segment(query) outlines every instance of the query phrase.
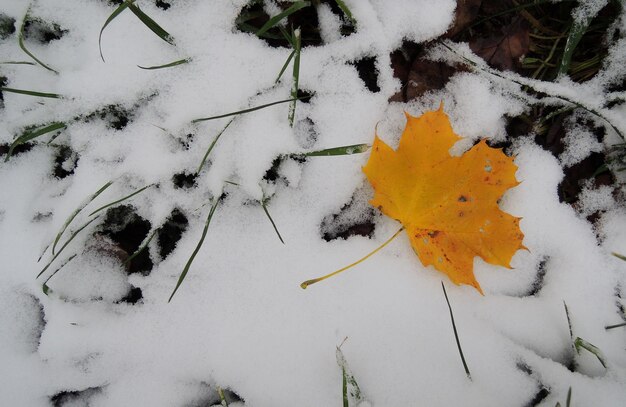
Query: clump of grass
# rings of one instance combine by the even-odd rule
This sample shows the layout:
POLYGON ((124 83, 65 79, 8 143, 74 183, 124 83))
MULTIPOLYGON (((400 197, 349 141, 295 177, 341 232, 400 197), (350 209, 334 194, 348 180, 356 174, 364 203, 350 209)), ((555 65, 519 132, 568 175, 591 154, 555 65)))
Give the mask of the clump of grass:
POLYGON ((261 36, 281 22, 285 18, 299 10, 303 8, 311 5, 310 1, 296 1, 288 8, 277 15, 269 19, 256 33, 257 36, 261 36))
POLYGON ((601 350, 589 342, 579 337, 574 338, 573 330, 569 311, 566 303, 564 301, 564 307, 567 319, 572 346, 576 353, 576 355, 580 355, 581 348, 589 352, 594 355, 605 369, 607 368, 606 360, 601 350))
POLYGON ((5 160, 6 163, 12 155, 15 149, 19 146, 28 142, 45 134, 61 130, 67 127, 66 123, 62 122, 53 122, 53 123, 39 127, 34 128, 25 132, 14 140, 9 147, 5 160))
POLYGON ((162 40, 170 44, 174 45, 174 40, 172 36, 155 21, 141 10, 139 7, 134 4, 135 0, 124 0, 113 12, 106 20, 99 33, 99 37, 98 42, 100 55, 103 62, 105 61, 102 51, 101 42, 103 31, 116 17, 128 8, 145 25, 162 40))

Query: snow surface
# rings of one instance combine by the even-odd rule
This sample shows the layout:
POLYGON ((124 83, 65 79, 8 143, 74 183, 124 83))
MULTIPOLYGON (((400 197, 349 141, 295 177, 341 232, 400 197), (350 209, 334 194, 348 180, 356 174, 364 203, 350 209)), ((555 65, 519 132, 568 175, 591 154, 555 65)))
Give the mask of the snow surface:
MULTIPOLYGON (((401 86, 391 73, 389 54, 405 39, 423 42, 440 36, 452 22, 455 2, 418 0, 345 0, 359 24, 357 34, 339 36, 340 20, 325 7, 320 12, 324 46, 303 48, 299 87, 315 94, 310 103, 298 103, 294 128, 289 127, 286 103, 238 117, 223 134, 192 189, 173 187, 173 174, 195 172, 208 146, 229 119, 190 124, 192 120, 287 98, 292 84, 288 72, 276 87, 274 81, 290 50, 270 47, 253 35, 237 32, 233 23, 246 0, 179 0, 166 12, 143 0, 136 2, 176 38, 176 47, 163 42, 126 10, 106 28, 101 42, 106 63, 100 59, 97 43, 101 26, 114 9, 104 0, 39 0, 32 3, 31 15, 59 24, 68 33, 46 46, 27 44, 34 54, 59 71, 58 75, 37 66, 1 65, 10 87, 60 93, 65 99, 41 99, 5 92, 0 117, 0 143, 7 143, 26 126, 55 121, 71 122, 56 141, 70 146, 79 156, 74 174, 62 179, 53 176, 54 150, 43 143, 0 164, 0 406, 50 406, 51 397, 65 391, 65 406, 203 406, 217 403, 216 386, 236 392, 248 406, 341 406, 341 371, 335 358, 336 347, 348 338, 341 348, 369 406, 524 406, 544 387, 549 393, 540 405, 563 404, 569 387, 573 388, 573 406, 623 406, 626 399, 626 330, 604 330, 604 326, 621 322, 626 264, 609 253, 626 253, 626 211, 607 188, 585 186, 578 211, 558 200, 557 189, 564 169, 603 147, 585 130, 570 122, 565 151, 559 160, 535 144, 533 135, 512 141, 521 184, 502 197, 501 208, 522 219, 525 250, 515 254, 511 271, 475 260, 475 272, 486 296, 467 286, 456 287, 434 269, 422 267, 404 235, 356 269, 303 291, 298 284, 358 259, 385 241, 399 227, 394 220, 377 215, 374 238, 322 240, 322 224, 352 201, 352 209, 337 218, 339 225, 363 218, 371 191, 361 171, 368 154, 283 161, 276 184, 262 179, 278 155, 373 141, 375 125, 381 138, 396 146, 407 111, 416 116, 443 103, 456 132, 466 137, 454 150, 459 154, 479 138, 506 141, 505 119, 522 113, 532 100, 520 88, 527 83, 558 97, 543 102, 567 106, 562 97, 598 111, 626 132, 624 104, 607 109, 608 87, 624 79, 626 38, 616 38, 601 74, 581 86, 563 78, 557 83, 537 83, 510 73, 495 76, 461 43, 433 50, 431 58, 453 61, 464 55, 483 68, 454 75, 445 88, 404 105, 387 101, 401 86), (42 278, 35 278, 43 266, 36 261, 77 206, 109 180, 115 181, 71 225, 63 240, 89 219, 88 212, 147 185, 159 183, 129 201, 155 231, 177 207, 190 222, 172 253, 162 259, 155 238, 148 249, 155 264, 149 275, 125 274, 121 259, 99 233, 103 216, 80 232, 42 278), (200 237, 211 201, 227 191, 215 213, 207 237, 178 293, 168 305, 167 299, 200 237), (133 119, 121 130, 113 130, 102 119, 71 120, 113 104, 133 112, 133 119), (351 61, 375 56, 380 92, 368 92, 351 61), (605 370, 589 352, 574 353, 563 302, 568 306, 573 333, 601 349, 608 363, 605 370), (440 281, 445 282, 472 380, 468 380, 461 365, 440 281), (268 208, 286 244, 279 242, 258 201, 269 195, 268 208), (170 69, 147 71, 137 69, 188 57, 192 62, 170 69), (144 298, 135 305, 119 302, 133 286, 141 289, 144 298), (42 293, 42 282, 73 253, 78 255, 48 281, 49 295, 42 293), (584 216, 602 210, 597 230, 584 216), (533 289, 539 273, 544 283, 533 289)), ((26 60, 14 35, 0 41, 2 60, 26 60)), ((28 1, 2 0, 0 11, 20 22, 28 7, 28 1)), ((607 2, 584 2, 587 14, 607 2)), ((621 140, 608 128, 605 146, 621 140)), ((616 26, 626 33, 623 14, 616 26)))

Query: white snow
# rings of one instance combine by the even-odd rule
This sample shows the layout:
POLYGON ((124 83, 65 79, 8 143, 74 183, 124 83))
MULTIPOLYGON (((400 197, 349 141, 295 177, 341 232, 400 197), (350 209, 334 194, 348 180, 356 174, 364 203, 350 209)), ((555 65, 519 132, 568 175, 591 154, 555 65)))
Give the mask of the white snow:
MULTIPOLYGON (((287 122, 288 103, 238 116, 220 138, 191 189, 173 185, 173 174, 194 174, 209 146, 231 118, 190 123, 194 120, 290 98, 291 64, 277 85, 273 82, 291 50, 271 47, 252 34, 238 32, 234 22, 246 0, 181 0, 165 12, 149 0, 135 2, 175 38, 176 47, 160 40, 127 9, 105 29, 102 38, 103 63, 98 50, 98 32, 115 7, 103 0, 39 0, 31 2, 31 16, 57 23, 69 32, 47 46, 28 41, 27 47, 59 75, 35 65, 0 65, 9 87, 59 93, 63 99, 45 99, 4 92, 4 108, 0 110, 0 144, 9 143, 29 125, 63 121, 68 125, 50 146, 43 142, 0 165, 0 405, 33 407, 55 405, 108 407, 131 406, 202 406, 218 404, 217 387, 234 392, 244 400, 230 406, 341 406, 342 371, 336 361, 336 348, 348 337, 340 348, 368 406, 527 406, 543 387, 548 393, 541 406, 562 405, 571 386, 575 405, 623 406, 626 395, 626 328, 604 329, 623 320, 626 263, 610 253, 626 254, 626 210, 613 189, 586 184, 576 208, 560 202, 557 191, 564 169, 621 140, 610 126, 603 142, 575 122, 568 123, 565 151, 558 159, 534 143, 534 134, 511 140, 506 133, 506 119, 523 113, 536 100, 521 89, 524 84, 553 95, 542 102, 560 107, 578 104, 599 113, 626 134, 624 104, 610 105, 609 87, 625 79, 626 39, 614 38, 603 69, 593 80, 578 85, 564 78, 552 84, 491 70, 463 44, 434 45, 429 58, 453 62, 463 56, 477 62, 478 69, 455 74, 444 88, 404 104, 387 101, 401 86, 391 70, 389 54, 405 39, 423 43, 441 36, 453 20, 455 1, 397 0, 346 0, 359 27, 350 37, 339 34, 341 20, 324 4, 319 12, 323 46, 302 48, 299 88, 315 94, 309 103, 297 102, 294 127, 287 122), (337 277, 302 290, 300 282, 331 272, 364 256, 388 239, 400 225, 382 214, 369 217, 371 190, 361 170, 369 154, 282 160, 274 183, 263 179, 277 157, 340 146, 372 142, 375 133, 395 148, 404 124, 404 111, 416 115, 437 108, 442 101, 456 132, 466 137, 451 151, 458 155, 480 139, 511 143, 521 184, 504 195, 499 206, 520 218, 526 250, 514 255, 511 271, 476 259, 473 267, 486 295, 466 286, 456 286, 434 268, 421 266, 404 233, 372 258, 337 277), (35 277, 52 257, 51 247, 36 261, 77 206, 109 180, 114 184, 87 206, 66 231, 58 248, 90 218, 88 213, 150 184, 156 184, 125 202, 156 231, 178 208, 189 222, 171 253, 162 258, 157 236, 147 248, 154 265, 149 273, 126 273, 123 255, 103 232, 105 213, 79 233, 39 279, 35 277), (325 221, 339 226, 370 219, 376 224, 373 236, 324 241, 325 221), (61 179, 52 174, 58 145, 68 145, 79 157, 73 174, 61 179), (211 205, 222 194, 204 242, 172 302, 166 302, 202 234, 211 205), (364 57, 375 57, 380 92, 369 92, 352 63, 364 57), (600 348, 608 362, 606 370, 587 350, 575 354, 563 303, 569 308, 573 338, 580 337, 600 348), (444 281, 472 379, 463 371, 440 282, 444 281), (102 113, 110 106, 132 113, 127 124, 116 130, 102 113), (145 71, 136 67, 157 65, 188 57, 190 63, 167 69, 145 71), (286 243, 281 244, 260 203, 265 197, 267 209, 286 243), (136 304, 120 301, 138 287, 144 297, 136 304), (599 211, 600 219, 594 226, 585 217, 599 211), (54 273, 73 253, 78 256, 54 273), (48 295, 41 289, 48 276, 48 295)), ((18 47, 16 34, 0 41, 2 60, 31 60, 18 47)), ((19 0, 4 0, 0 10, 20 24, 28 5, 19 0)), ((593 13, 607 1, 589 1, 578 12, 593 13)), ((606 126, 604 119, 582 112, 598 126, 606 126)), ((623 37, 626 28, 623 14, 616 24, 623 37)))

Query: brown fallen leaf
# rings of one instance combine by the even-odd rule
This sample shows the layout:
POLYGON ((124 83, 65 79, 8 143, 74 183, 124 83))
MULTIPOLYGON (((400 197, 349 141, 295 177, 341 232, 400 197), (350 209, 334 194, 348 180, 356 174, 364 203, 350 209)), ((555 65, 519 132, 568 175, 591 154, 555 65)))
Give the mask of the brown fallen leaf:
POLYGON ((470 41, 469 45, 473 52, 485 60, 488 64, 494 68, 502 70, 517 70, 521 65, 520 60, 529 51, 529 28, 525 20, 518 18, 511 23, 501 28, 501 33, 484 38, 474 38, 470 41))

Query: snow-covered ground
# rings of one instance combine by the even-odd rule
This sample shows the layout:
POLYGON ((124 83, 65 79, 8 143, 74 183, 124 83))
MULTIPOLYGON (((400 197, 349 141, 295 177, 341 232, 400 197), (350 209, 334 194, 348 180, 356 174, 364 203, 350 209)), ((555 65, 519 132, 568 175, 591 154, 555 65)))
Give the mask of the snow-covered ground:
MULTIPOLYGON (((342 38, 339 18, 327 9, 319 11, 324 46, 302 48, 299 87, 315 95, 308 103, 297 103, 293 129, 288 122, 288 103, 238 116, 222 135, 192 187, 176 187, 171 178, 176 174, 194 174, 211 142, 231 118, 191 124, 192 120, 290 98, 291 67, 276 86, 274 82, 290 50, 269 47, 263 40, 233 28, 245 0, 180 0, 165 12, 147 0, 136 3, 175 38, 175 46, 160 40, 127 9, 108 25, 102 36, 103 63, 98 50, 99 31, 116 6, 100 0, 33 0, 30 15, 66 29, 64 36, 45 45, 28 41, 27 48, 58 74, 37 65, 0 65, 7 87, 62 94, 61 100, 4 92, 4 108, 0 110, 0 144, 10 143, 26 126, 62 122, 68 125, 49 146, 50 134, 37 139, 33 148, 0 164, 0 395, 2 406, 206 406, 218 402, 217 387, 235 392, 246 406, 337 406, 342 404, 342 372, 335 355, 339 345, 363 394, 364 406, 525 406, 543 391, 542 407, 563 403, 571 386, 574 406, 623 406, 626 402, 626 327, 606 330, 604 326, 623 322, 626 264, 610 252, 626 253, 626 209, 606 188, 585 187, 578 210, 558 201, 557 188, 565 168, 621 139, 610 126, 602 146, 577 123, 569 124, 566 151, 558 159, 535 143, 533 135, 512 140, 520 185, 503 196, 501 209, 520 217, 526 250, 514 256, 511 270, 474 260, 475 273, 486 295, 468 286, 455 286, 441 273, 421 265, 404 234, 364 263, 334 278, 302 291, 299 283, 351 263, 380 245, 398 229, 397 221, 375 214, 373 236, 325 241, 321 224, 355 222, 368 216, 372 191, 361 170, 369 153, 282 161, 275 181, 263 179, 277 156, 373 141, 375 126, 381 139, 395 147, 405 123, 404 110, 416 116, 443 103, 456 132, 468 139, 458 144, 459 153, 480 138, 506 141, 505 119, 524 112, 532 101, 518 83, 525 78, 493 76, 486 68, 455 74, 444 88, 405 104, 387 101, 401 86, 393 76, 389 55, 405 39, 420 43, 441 36, 452 22, 456 3, 450 0, 345 0, 359 25, 356 33, 342 38), (72 220, 56 249, 91 218, 88 213, 148 185, 154 185, 124 202, 145 226, 140 242, 166 223, 184 231, 172 252, 164 253, 158 236, 147 245, 153 266, 149 272, 128 274, 123 263, 125 256, 106 234, 116 233, 106 212, 77 234, 40 278, 35 277, 53 257, 48 247, 69 216, 106 182, 114 182, 72 220), (380 92, 369 92, 351 63, 364 57, 375 57, 380 92), (167 301, 201 236, 210 207, 222 193, 203 244, 176 295, 167 301), (446 284, 471 381, 461 363, 440 281, 446 284), (599 347, 606 361, 606 369, 587 349, 575 354, 571 334, 599 347), (112 105, 131 113, 128 124, 111 127, 111 113, 90 115, 112 105), (74 173, 59 179, 52 171, 61 145, 72 149, 60 166, 74 173), (136 67, 157 65, 189 57, 191 62, 167 69, 143 70, 136 67), (281 243, 259 202, 270 196, 266 206, 286 244, 281 243), (599 209, 603 212, 596 228, 585 217, 599 209), (77 255, 47 281, 47 295, 41 285, 72 255, 77 255), (139 288, 143 297, 134 303, 127 298, 139 288), (351 210, 331 218, 352 201, 351 210), (569 309, 571 335, 563 302, 569 309)), ((616 40, 599 76, 581 86, 568 80, 533 86, 599 111, 626 133, 623 103, 606 108, 606 85, 624 79, 626 39, 616 40)), ((1 61, 33 61, 19 48, 16 33, 0 40, 1 61)), ((451 44, 431 50, 431 58, 455 61, 462 55, 477 61, 465 44, 451 44)), ((1 0, 0 11, 20 24, 30 3, 22 0, 1 0)), ((624 14, 617 20, 624 36, 624 14)), ((566 103, 554 97, 544 103, 566 103)))

